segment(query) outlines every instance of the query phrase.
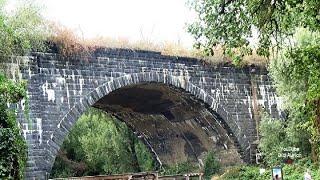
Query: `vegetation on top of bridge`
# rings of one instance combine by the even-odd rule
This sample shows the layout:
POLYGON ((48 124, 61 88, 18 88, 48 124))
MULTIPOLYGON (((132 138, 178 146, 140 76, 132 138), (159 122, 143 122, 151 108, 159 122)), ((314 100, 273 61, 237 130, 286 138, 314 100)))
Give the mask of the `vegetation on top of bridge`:
MULTIPOLYGON (((186 57, 199 60, 205 63, 214 64, 231 64, 231 59, 226 55, 221 47, 215 47, 215 56, 208 56, 196 49, 188 49, 177 43, 166 42, 162 43, 154 43, 149 40, 142 40, 135 42, 131 42, 125 39, 115 39, 103 37, 98 37, 90 39, 85 39, 78 36, 74 31, 54 22, 49 22, 42 17, 39 12, 40 8, 37 7, 33 1, 21 1, 24 3, 12 12, 5 11, 6 0, 1 0, 0 3, 0 31, 2 35, 0 41, 0 51, 1 57, 5 57, 15 55, 25 55, 31 52, 57 52, 63 56, 69 57, 76 56, 89 56, 106 48, 130 50, 138 53, 145 52, 162 55, 172 56, 172 58, 181 57, 186 57)), ((266 59, 255 54, 250 56, 245 57, 245 62, 243 65, 253 64, 265 67, 266 59)))
MULTIPOLYGON (((180 58, 191 59, 195 60, 200 61, 206 64, 232 64, 230 58, 225 54, 221 48, 217 47, 215 48, 216 56, 207 56, 201 51, 194 49, 188 49, 179 44, 167 42, 163 43, 154 43, 147 40, 143 40, 135 42, 130 42, 124 39, 114 39, 102 37, 99 37, 91 39, 85 39, 81 38, 70 29, 61 25, 53 23, 49 27, 51 30, 51 34, 48 38, 48 45, 53 52, 58 53, 65 57, 80 56, 89 56, 96 53, 107 52, 111 50, 114 52, 120 51, 121 52, 128 52, 145 53, 157 55, 164 57, 174 58, 176 59, 180 58)), ((265 66, 266 62, 266 59, 256 54, 245 57, 244 58, 243 66, 252 64, 261 66, 265 66)))
POLYGON ((15 9, 9 12, 5 10, 6 0, 0 0, 0 53, 2 57, 6 56, 19 55, 24 55, 32 51, 41 51, 45 50, 45 41, 48 35, 45 24, 42 17, 39 13, 39 9, 32 3, 25 1, 19 6, 15 9))
MULTIPOLYGON (((39 8, 31 1, 27 1, 18 8, 12 12, 8 12, 4 10, 6 0, 0 0, 0 14, 1 18, 0 23, 0 31, 2 35, 0 41, 0 53, 3 57, 15 55, 25 55, 31 52, 48 52, 52 51, 57 52, 64 56, 88 56, 104 48, 123 49, 139 52, 145 52, 159 54, 177 57, 185 57, 194 58, 210 64, 229 63, 230 65, 230 59, 223 52, 221 48, 217 47, 215 56, 206 56, 200 51, 193 49, 184 48, 181 44, 168 42, 155 44, 149 40, 142 40, 135 42, 131 42, 125 39, 115 39, 103 37, 98 37, 90 39, 85 39, 80 37, 70 29, 53 22, 48 22, 39 13, 40 8, 39 8)), ((246 64, 252 64, 265 65, 265 59, 256 55, 246 57, 246 64)))
POLYGON ((179 63, 192 64, 201 64, 202 66, 211 68, 212 67, 227 67, 231 69, 239 69, 251 72, 251 70, 254 69, 252 72, 261 73, 267 74, 267 68, 263 65, 259 63, 257 64, 247 64, 239 67, 239 66, 233 64, 229 61, 222 61, 224 60, 214 62, 199 58, 194 57, 182 56, 176 56, 163 54, 159 51, 145 50, 140 50, 125 48, 98 47, 97 47, 89 53, 76 54, 70 54, 66 56, 61 54, 58 46, 52 42, 49 45, 46 53, 36 52, 32 52, 31 55, 38 56, 45 58, 51 55, 47 53, 51 53, 55 60, 70 61, 77 61, 81 60, 84 62, 90 62, 90 59, 95 59, 98 57, 103 57, 101 58, 107 57, 112 58, 134 60, 150 60, 167 61, 171 61, 179 63))

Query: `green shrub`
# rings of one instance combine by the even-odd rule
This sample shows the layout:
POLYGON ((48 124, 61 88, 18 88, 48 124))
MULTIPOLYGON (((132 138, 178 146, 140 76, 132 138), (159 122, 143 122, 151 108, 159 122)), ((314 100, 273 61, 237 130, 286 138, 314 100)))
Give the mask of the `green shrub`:
POLYGON ((237 179, 244 180, 250 179, 259 180, 270 180, 271 178, 271 170, 267 170, 262 174, 260 174, 260 168, 255 166, 237 166, 229 169, 219 178, 222 180, 233 180, 237 179))
POLYGON ((215 153, 210 151, 207 155, 205 160, 204 169, 204 174, 206 178, 210 179, 211 176, 219 172, 220 168, 220 165, 218 161, 216 160, 215 153))
POLYGON ((135 135, 124 122, 121 122, 111 117, 103 111, 98 109, 90 108, 87 112, 83 114, 65 139, 53 166, 51 176, 52 178, 63 177, 105 174, 117 174, 133 172, 150 171, 156 170, 155 168, 156 163, 151 154, 146 147, 135 135))
POLYGON ((156 170, 156 162, 152 156, 149 149, 147 148, 145 144, 141 143, 143 142, 137 139, 139 141, 135 143, 135 152, 137 157, 138 163, 140 166, 141 171, 152 171, 156 170))
POLYGON ((7 108, 7 103, 15 103, 25 96, 25 87, 24 83, 14 83, 6 78, 0 74, 0 179, 23 179, 24 168, 26 160, 26 143, 22 136, 15 117, 14 113, 7 108))
POLYGON ((292 165, 284 165, 283 168, 284 178, 287 179, 303 179, 304 174, 308 168, 311 172, 312 179, 320 179, 320 170, 318 166, 314 165, 314 164, 309 166, 308 164, 296 163, 292 165))
MULTIPOLYGON (((237 166, 229 169, 218 179, 221 180, 233 180, 237 179, 244 180, 250 179, 259 180, 270 180, 271 178, 272 169, 267 167, 266 171, 262 174, 260 174, 259 169, 259 167, 255 166, 237 166)), ((319 167, 315 166, 306 166, 305 164, 295 163, 297 164, 289 165, 284 165, 282 168, 283 175, 284 179, 293 180, 299 179, 303 179, 304 173, 306 172, 307 168, 311 170, 311 174, 313 179, 320 179, 320 171, 319 167)))
POLYGON ((276 59, 271 62, 268 68, 278 95, 283 98, 283 107, 288 111, 288 118, 287 123, 290 128, 287 128, 287 139, 295 144, 302 151, 308 155, 311 155, 314 162, 319 162, 320 156, 320 130, 319 125, 320 113, 320 55, 319 51, 320 47, 320 32, 313 32, 308 29, 299 28, 293 36, 292 42, 294 42, 280 51, 276 59))
POLYGON ((2 178, 15 179, 22 179, 23 175, 23 173, 26 157, 25 144, 19 134, 12 129, 8 128, 0 128, 0 179, 2 178))
POLYGON ((289 179, 303 179, 305 169, 299 166, 291 165, 292 166, 285 165, 287 166, 284 166, 282 170, 283 170, 284 178, 289 179))
POLYGON ((260 168, 255 166, 244 166, 246 167, 241 168, 240 175, 241 179, 247 179, 264 180, 270 180, 271 176, 271 170, 266 170, 266 172, 262 174, 260 174, 260 168))
POLYGON ((190 162, 186 161, 188 162, 184 162, 178 163, 174 165, 164 165, 162 171, 160 173, 164 175, 168 175, 183 174, 193 172, 198 172, 199 170, 199 169, 194 163, 190 162))
POLYGON ((282 148, 286 147, 286 141, 285 143, 286 138, 286 134, 285 130, 284 121, 275 119, 272 119, 268 114, 264 113, 259 127, 261 138, 260 137, 259 147, 263 154, 265 163, 270 166, 277 165, 281 162, 282 159, 278 157, 278 153, 282 153, 282 148))
POLYGON ((23 3, 17 8, 10 12, 5 11, 6 0, 0 0, 0 52, 1 56, 22 55, 26 54, 32 50, 36 51, 45 49, 45 40, 47 36, 47 29, 43 19, 39 12, 39 8, 31 1, 22 1, 23 3))

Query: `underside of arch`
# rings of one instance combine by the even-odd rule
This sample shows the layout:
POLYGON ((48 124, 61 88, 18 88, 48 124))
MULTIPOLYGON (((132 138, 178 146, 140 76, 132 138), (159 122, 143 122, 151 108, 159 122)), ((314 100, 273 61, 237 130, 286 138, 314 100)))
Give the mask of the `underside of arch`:
POLYGON ((159 83, 145 83, 122 87, 112 92, 97 101, 93 106, 109 113, 123 121, 132 128, 139 137, 143 139, 161 164, 173 164, 187 161, 201 164, 207 151, 215 151, 222 165, 230 165, 242 162, 236 146, 232 139, 228 135, 228 133, 221 123, 221 119, 207 109, 204 104, 198 101, 195 97, 181 89, 159 83))
POLYGON ((52 166, 57 153, 61 146, 64 138, 71 129, 79 117, 91 106, 99 108, 114 115, 120 120, 124 121, 142 138, 162 164, 172 164, 177 162, 190 161, 201 163, 206 152, 212 150, 216 152, 219 159, 223 165, 227 165, 245 161, 243 149, 248 146, 246 136, 239 138, 235 136, 233 130, 230 126, 230 114, 211 96, 207 92, 191 83, 187 77, 175 76, 170 74, 154 72, 143 72, 123 76, 113 79, 100 85, 79 99, 61 119, 47 141, 45 151, 46 157, 45 161, 36 161, 37 164, 42 163, 43 170, 48 174, 51 170, 52 166))

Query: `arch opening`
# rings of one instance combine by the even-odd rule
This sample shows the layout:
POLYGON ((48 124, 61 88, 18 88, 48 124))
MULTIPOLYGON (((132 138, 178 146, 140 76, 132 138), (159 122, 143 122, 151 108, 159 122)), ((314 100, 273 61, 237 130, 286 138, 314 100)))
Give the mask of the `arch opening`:
POLYGON ((142 83, 123 87, 114 91, 103 97, 93 104, 93 107, 101 109, 111 114, 131 127, 140 138, 142 138, 154 154, 159 163, 169 165, 187 161, 201 165, 207 152, 210 151, 215 151, 222 165, 227 166, 236 163, 240 163, 241 159, 233 139, 227 134, 231 133, 227 131, 218 116, 209 111, 205 104, 189 93, 180 88, 160 83, 150 82, 152 83, 142 83))
MULTIPOLYGON (((212 110, 214 99, 203 90, 195 86, 186 79, 176 76, 153 72, 139 73, 116 78, 98 87, 79 100, 79 103, 72 107, 68 113, 62 118, 58 124, 58 128, 51 134, 51 138, 47 143, 48 163, 45 168, 47 172, 50 172, 56 155, 64 138, 80 116, 91 106, 100 108, 112 114, 119 119, 125 122, 141 137, 156 156, 161 158, 160 162, 169 164, 184 160, 186 159, 201 164, 205 153, 210 150, 214 150, 222 153, 218 160, 224 160, 228 165, 228 158, 230 163, 242 162, 241 155, 242 148, 226 123, 218 114, 212 110), (142 119, 146 116, 150 118, 146 121, 137 122, 141 124, 141 128, 148 123, 155 122, 147 126, 155 129, 167 125, 167 131, 148 131, 151 132, 158 132, 152 136, 147 136, 145 131, 138 129, 139 126, 133 124, 138 118, 142 119), (134 98, 127 102, 123 101, 123 93, 128 93, 129 99, 134 98), (157 119, 162 119, 165 125, 157 123, 157 119), (169 153, 177 153, 173 158, 169 153), (137 96, 137 91, 144 92, 137 96), (193 111, 189 111, 190 107, 194 107, 193 111), (125 121, 131 117, 132 121, 125 121), (156 142, 163 137, 163 141, 156 142), (197 115, 189 115, 195 112, 197 115), (109 102, 103 104, 104 100, 109 102), (150 102, 145 101, 150 99, 150 102)), ((219 103, 214 106, 219 108, 219 103)))
POLYGON ((94 103, 92 107, 102 110, 123 122, 142 140, 160 166, 164 165, 167 166, 185 162, 193 163, 195 165, 203 165, 204 159, 207 152, 214 151, 222 166, 227 166, 236 164, 242 162, 235 143, 233 139, 228 136, 229 132, 225 129, 218 116, 210 111, 205 104, 189 93, 180 88, 178 88, 161 83, 149 82, 151 83, 142 83, 126 86, 115 90, 104 96, 94 103))

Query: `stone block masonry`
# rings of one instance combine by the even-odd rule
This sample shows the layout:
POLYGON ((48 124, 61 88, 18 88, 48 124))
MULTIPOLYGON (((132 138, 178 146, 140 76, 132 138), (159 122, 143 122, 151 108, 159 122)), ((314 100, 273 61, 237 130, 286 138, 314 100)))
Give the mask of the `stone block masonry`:
MULTIPOLYGON (((51 170, 56 155, 65 137, 83 112, 89 107, 94 105, 98 106, 97 102, 111 93, 124 88, 132 86, 138 87, 142 84, 159 84, 177 89, 185 94, 181 97, 189 97, 205 108, 201 108, 202 117, 210 117, 203 114, 208 114, 215 118, 198 120, 194 118, 192 122, 199 122, 198 126, 204 129, 210 124, 219 123, 224 130, 216 132, 226 133, 222 136, 231 138, 243 161, 250 162, 252 154, 255 150, 254 144, 257 139, 256 114, 257 105, 262 107, 274 117, 282 116, 279 107, 280 101, 272 87, 272 83, 265 69, 257 67, 236 68, 229 65, 208 65, 196 59, 181 57, 164 56, 157 52, 141 51, 136 51, 125 49, 99 49, 91 57, 75 57, 66 58, 54 53, 34 53, 20 60, 14 59, 8 60, 8 64, 20 66, 20 74, 22 78, 28 80, 28 99, 29 117, 25 116, 22 111, 25 106, 23 101, 17 106, 19 110, 18 119, 23 129, 23 134, 28 144, 28 159, 26 173, 26 179, 44 179, 51 170), (208 124, 202 123, 207 119, 208 124)), ((177 110, 173 107, 161 112, 162 116, 153 116, 173 121, 178 116, 179 112, 186 112, 186 110, 177 110)), ((183 137, 192 144, 188 137, 195 139, 190 133, 183 137)), ((150 143, 150 148, 156 149, 154 145, 150 143)), ((191 129, 180 127, 189 131, 191 129)), ((160 142, 158 141, 149 141, 145 138, 149 142, 160 142)), ((182 115, 178 117, 188 117, 182 115)))

